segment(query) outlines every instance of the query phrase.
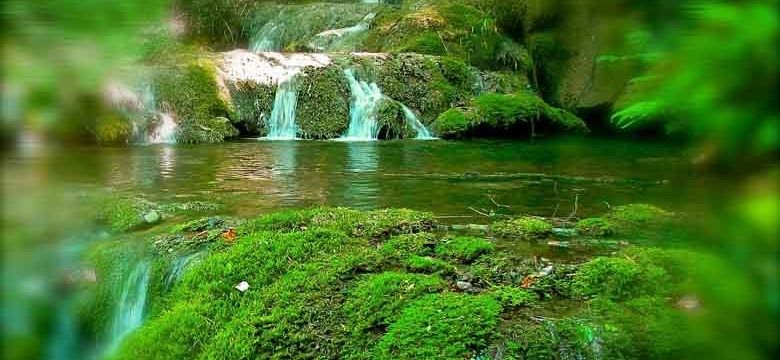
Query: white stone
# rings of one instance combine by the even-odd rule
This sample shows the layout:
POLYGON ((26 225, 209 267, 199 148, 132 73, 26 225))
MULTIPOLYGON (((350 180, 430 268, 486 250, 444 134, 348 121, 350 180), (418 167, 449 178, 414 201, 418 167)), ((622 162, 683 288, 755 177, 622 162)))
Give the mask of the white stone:
POLYGON ((246 281, 243 281, 234 287, 241 292, 243 292, 247 291, 250 287, 250 286, 246 281))

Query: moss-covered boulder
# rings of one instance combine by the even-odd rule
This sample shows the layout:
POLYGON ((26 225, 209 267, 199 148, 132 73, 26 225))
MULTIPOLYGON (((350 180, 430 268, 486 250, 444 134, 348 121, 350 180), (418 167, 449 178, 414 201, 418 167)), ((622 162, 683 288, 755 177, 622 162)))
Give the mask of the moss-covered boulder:
POLYGON ((471 237, 456 237, 451 239, 447 239, 437 246, 435 250, 437 255, 443 258, 463 263, 469 263, 475 260, 482 255, 492 252, 495 248, 494 244, 484 239, 471 237))
POLYGON ((614 234, 615 230, 614 226, 609 220, 599 217, 593 218, 588 218, 578 221, 576 225, 576 229, 581 233, 587 235, 598 237, 604 237, 609 236, 614 234))
POLYGON ((413 303, 406 308, 395 323, 390 326, 378 345, 374 357, 378 359, 420 359, 424 358, 451 359, 469 358, 478 355, 479 350, 486 347, 497 323, 501 308, 500 304, 491 297, 485 296, 443 294, 441 295, 428 295, 413 303))
POLYGON ((349 125, 350 97, 349 88, 342 70, 334 66, 322 68, 306 68, 299 89, 296 116, 296 121, 299 131, 299 136, 306 139, 328 139, 335 138, 343 134, 349 125))
POLYGON ((176 133, 176 142, 181 143, 208 143, 221 142, 228 138, 237 136, 238 132, 227 118, 233 117, 234 109, 221 91, 217 83, 216 67, 212 60, 200 59, 189 63, 159 70, 154 79, 154 87, 157 100, 161 105, 162 111, 174 115, 178 126, 176 133))
POLYGON ((522 217, 516 219, 498 222, 493 224, 491 228, 492 233, 496 236, 504 238, 508 238, 528 240, 534 240, 543 238, 548 236, 552 233, 553 225, 544 220, 534 217, 522 217))
POLYGON ((235 109, 234 123, 244 134, 256 136, 265 136, 267 133, 266 121, 270 118, 273 107, 273 103, 277 87, 260 83, 248 81, 235 82, 227 85, 233 105, 235 109))

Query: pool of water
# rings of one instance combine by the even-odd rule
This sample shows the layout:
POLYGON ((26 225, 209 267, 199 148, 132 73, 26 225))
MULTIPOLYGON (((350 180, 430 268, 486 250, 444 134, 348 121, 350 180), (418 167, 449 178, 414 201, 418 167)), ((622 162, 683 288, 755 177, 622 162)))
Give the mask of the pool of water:
POLYGON ((221 205, 224 214, 250 216, 282 209, 321 205, 334 205, 365 209, 403 207, 434 212, 443 219, 473 218, 477 223, 482 213, 497 211, 513 214, 566 215, 576 210, 580 216, 602 213, 610 205, 647 202, 675 211, 696 212, 708 211, 723 185, 719 179, 705 177, 692 171, 682 149, 674 145, 598 139, 560 139, 532 142, 496 141, 445 142, 440 141, 344 142, 288 142, 248 141, 193 147, 159 145, 127 148, 39 148, 5 154, 3 164, 4 220, 22 224, 32 220, 40 223, 50 216, 60 216, 72 210, 57 200, 70 194, 101 190, 142 196, 154 202, 210 201, 221 205), (20 209, 13 204, 25 204, 28 209, 20 209))

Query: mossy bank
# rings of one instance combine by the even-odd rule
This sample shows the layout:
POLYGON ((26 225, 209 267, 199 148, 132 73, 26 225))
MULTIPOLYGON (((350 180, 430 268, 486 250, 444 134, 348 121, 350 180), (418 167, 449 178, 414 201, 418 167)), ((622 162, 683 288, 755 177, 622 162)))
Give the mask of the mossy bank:
MULTIPOLYGON (((153 231, 142 241, 129 242, 123 235, 92 250, 89 256, 99 279, 91 288, 93 301, 82 306, 92 330, 104 327, 116 293, 116 282, 122 270, 107 259, 143 256, 153 262, 145 324, 124 339, 110 359, 251 358, 290 359, 436 359, 666 358, 697 349, 685 332, 690 330, 689 309, 675 305, 691 296, 706 296, 706 290, 696 287, 703 266, 717 268, 718 262, 703 253, 626 244, 604 247, 595 242, 585 256, 541 259, 509 251, 506 242, 542 241, 553 235, 551 222, 540 218, 526 218, 494 224, 497 238, 466 236, 440 225, 433 214, 401 209, 363 212, 344 208, 318 208, 265 215, 251 220, 211 217, 153 231)), ((669 214, 644 211, 644 215, 662 216, 669 214)), ((584 227, 571 222, 554 226, 584 227)), ((611 216, 637 211, 614 211, 611 216)))

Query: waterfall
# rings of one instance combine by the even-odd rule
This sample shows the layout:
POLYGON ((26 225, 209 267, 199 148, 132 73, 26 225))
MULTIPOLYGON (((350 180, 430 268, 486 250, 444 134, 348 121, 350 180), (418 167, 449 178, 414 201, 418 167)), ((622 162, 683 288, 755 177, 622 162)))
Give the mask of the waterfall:
POLYGON ((297 96, 297 83, 294 78, 278 84, 271 115, 267 122, 268 134, 264 139, 271 140, 295 140, 297 133, 296 118, 297 96))
POLYGON ((368 14, 356 25, 344 28, 327 30, 315 35, 309 45, 313 50, 331 52, 338 51, 349 51, 356 50, 357 47, 355 42, 359 40, 361 35, 368 31, 377 14, 372 12, 368 14))
POLYGON ((424 140, 428 140, 435 139, 431 134, 427 128, 423 125, 419 119, 410 108, 403 104, 401 104, 402 109, 406 120, 409 125, 415 130, 417 134, 416 139, 424 140))
POLYGON ((368 83, 357 79, 353 69, 348 69, 344 71, 351 91, 350 118, 349 126, 347 132, 342 136, 341 140, 368 141, 378 139, 379 129, 378 122, 376 116, 378 105, 384 96, 376 83, 368 83))
POLYGON ((111 331, 111 339, 109 347, 109 351, 114 350, 125 336, 142 324, 145 311, 150 274, 151 267, 149 261, 141 261, 134 267, 124 283, 119 301, 115 310, 111 331))
POLYGON ((168 113, 161 112, 156 115, 159 120, 159 122, 156 127, 150 130, 147 137, 147 142, 151 144, 172 144, 176 143, 176 139, 175 135, 178 126, 172 116, 168 113))
POLYGON ((283 26, 272 21, 265 25, 255 34, 251 37, 249 49, 253 52, 258 52, 277 51, 281 47, 280 42, 283 26))
POLYGON ((167 290, 179 280, 189 266, 199 260, 203 252, 199 252, 180 257, 174 260, 168 273, 165 278, 165 284, 164 288, 167 290))

